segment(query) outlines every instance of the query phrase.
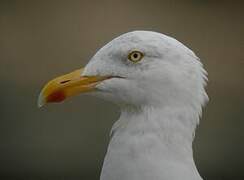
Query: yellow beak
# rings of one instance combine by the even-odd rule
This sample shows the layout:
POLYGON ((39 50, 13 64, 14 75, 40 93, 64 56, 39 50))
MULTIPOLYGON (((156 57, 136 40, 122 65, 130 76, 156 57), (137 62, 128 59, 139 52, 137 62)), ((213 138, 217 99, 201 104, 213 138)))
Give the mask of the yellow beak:
POLYGON ((45 85, 40 94, 38 100, 38 107, 40 107, 46 104, 47 103, 55 103, 60 102, 64 100, 69 97, 76 95, 83 92, 88 92, 94 90, 96 85, 100 82, 107 79, 112 78, 108 76, 81 76, 83 69, 79 69, 74 71, 70 73, 56 78, 50 81, 45 85))

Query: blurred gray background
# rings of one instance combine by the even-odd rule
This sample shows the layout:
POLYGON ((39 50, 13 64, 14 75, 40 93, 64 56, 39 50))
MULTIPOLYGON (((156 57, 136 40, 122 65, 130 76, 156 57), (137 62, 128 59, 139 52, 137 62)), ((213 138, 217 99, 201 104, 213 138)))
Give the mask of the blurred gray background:
POLYGON ((202 61, 209 74, 209 84, 207 90, 211 99, 204 111, 200 126, 197 130, 194 146, 196 163, 201 174, 206 180, 228 180, 226 179, 244 180, 244 138, 243 134, 244 124, 244 54, 244 1, 178 0, 150 0, 128 0, 120 1, 116 0, 78 1, 28 1, 0 0, 0 7, 0 167, 0 179, 23 179, 27 180, 46 179, 83 179, 98 180, 109 137, 109 130, 119 115, 119 109, 111 104, 90 96, 81 96, 67 100, 64 104, 50 105, 40 109, 36 106, 38 94, 42 87, 47 81, 56 76, 84 66, 98 49, 115 37, 123 33, 134 30, 152 30, 171 35, 195 51, 202 61))

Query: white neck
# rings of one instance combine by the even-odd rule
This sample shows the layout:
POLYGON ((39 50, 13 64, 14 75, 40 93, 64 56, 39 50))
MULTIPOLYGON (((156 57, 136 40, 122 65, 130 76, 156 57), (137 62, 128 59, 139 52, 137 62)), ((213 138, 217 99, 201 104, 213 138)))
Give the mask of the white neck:
POLYGON ((111 132, 111 140, 109 144, 108 150, 105 158, 101 176, 101 180, 149 180, 147 179, 154 180, 200 180, 201 178, 198 173, 193 159, 192 144, 194 137, 195 128, 198 122, 198 112, 197 112, 189 107, 151 107, 134 108, 123 108, 120 118, 114 125, 111 132))

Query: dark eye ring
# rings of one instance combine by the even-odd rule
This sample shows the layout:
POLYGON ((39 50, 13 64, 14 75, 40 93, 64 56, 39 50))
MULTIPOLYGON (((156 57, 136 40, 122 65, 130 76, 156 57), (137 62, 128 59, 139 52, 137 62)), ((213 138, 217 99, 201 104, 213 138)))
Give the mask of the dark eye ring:
POLYGON ((128 58, 129 60, 135 63, 141 61, 141 60, 144 56, 144 54, 142 52, 138 51, 133 51, 129 53, 128 58))

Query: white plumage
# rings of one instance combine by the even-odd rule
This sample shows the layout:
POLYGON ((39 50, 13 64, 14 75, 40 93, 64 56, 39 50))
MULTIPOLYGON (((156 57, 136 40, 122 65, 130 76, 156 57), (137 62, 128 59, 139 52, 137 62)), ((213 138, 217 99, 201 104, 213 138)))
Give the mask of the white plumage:
POLYGON ((111 132, 111 138, 104 162, 101 174, 101 180, 201 180, 193 159, 192 144, 194 137, 195 128, 199 122, 202 107, 208 98, 204 88, 206 84, 206 72, 203 68, 199 58, 188 48, 176 40, 160 33, 145 31, 134 31, 120 36, 113 40, 98 51, 84 69, 80 69, 65 75, 56 78, 46 84, 42 90, 39 97, 38 102, 39 107, 50 102, 60 102, 67 98, 78 94, 82 92, 86 92, 113 102, 120 106, 121 111, 121 115, 119 119, 113 126, 111 132))
POLYGON ((199 59, 191 50, 175 39, 159 33, 146 31, 134 31, 120 36, 110 42, 98 51, 85 68, 83 76, 94 76, 96 75, 122 77, 124 78, 112 78, 104 81, 97 85, 98 91, 92 93, 95 95, 111 101, 119 105, 121 109, 121 115, 118 121, 114 125, 111 131, 111 138, 103 166, 101 176, 101 180, 200 180, 201 178, 195 166, 193 158, 192 145, 195 129, 199 121, 202 106, 208 98, 204 89, 206 79, 206 72, 203 68, 199 59), (136 50, 143 52, 144 56, 140 62, 136 63, 130 62, 127 57, 129 52, 136 50))

